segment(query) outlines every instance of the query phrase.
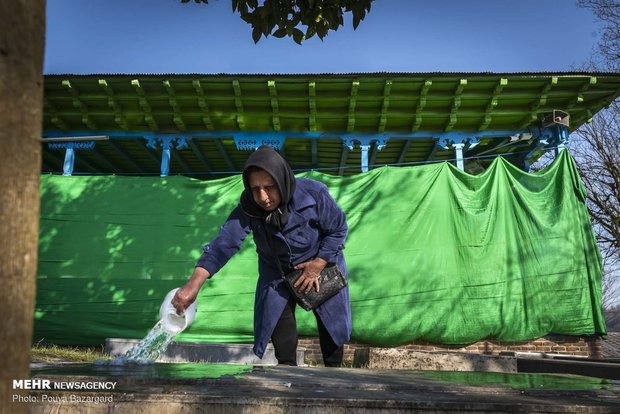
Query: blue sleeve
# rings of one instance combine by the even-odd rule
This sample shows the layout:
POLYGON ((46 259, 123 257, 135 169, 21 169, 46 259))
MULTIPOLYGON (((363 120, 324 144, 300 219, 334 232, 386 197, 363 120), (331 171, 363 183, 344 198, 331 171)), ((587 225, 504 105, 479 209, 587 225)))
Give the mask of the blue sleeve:
POLYGON ((239 204, 231 213, 215 238, 209 243, 203 247, 203 252, 195 267, 201 267, 207 270, 211 276, 212 276, 224 266, 234 254, 238 252, 243 242, 250 231, 250 221, 246 214, 244 214, 239 204))
POLYGON ((322 239, 319 248, 318 256, 328 262, 335 263, 338 256, 344 248, 344 243, 348 230, 345 214, 329 193, 325 187, 320 192, 317 200, 317 204, 319 219, 319 224, 322 231, 322 239))

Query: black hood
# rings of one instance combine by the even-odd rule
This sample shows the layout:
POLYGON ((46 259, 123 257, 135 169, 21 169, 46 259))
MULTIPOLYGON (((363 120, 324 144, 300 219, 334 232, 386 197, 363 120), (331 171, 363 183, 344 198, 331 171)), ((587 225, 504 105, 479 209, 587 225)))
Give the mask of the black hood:
POLYGON ((244 166, 243 173, 243 178, 244 190, 240 198, 240 202, 243 209, 247 214, 264 218, 269 223, 274 225, 281 230, 286 224, 288 220, 288 206, 293 196, 295 190, 296 184, 294 173, 285 159, 276 151, 272 148, 267 146, 261 146, 249 156, 244 166), (251 167, 257 167, 267 172, 272 177, 280 192, 281 202, 277 209, 270 213, 264 210, 254 201, 249 184, 248 169, 251 167))

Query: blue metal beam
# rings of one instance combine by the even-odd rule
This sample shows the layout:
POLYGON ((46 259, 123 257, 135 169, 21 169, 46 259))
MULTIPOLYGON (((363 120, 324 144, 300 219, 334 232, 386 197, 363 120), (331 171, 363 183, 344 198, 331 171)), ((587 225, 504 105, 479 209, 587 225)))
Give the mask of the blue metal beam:
POLYGON ((400 152, 397 162, 399 164, 403 162, 405 156, 408 151, 411 144, 412 140, 406 140, 403 145, 400 152))
POLYGON ((188 141, 190 147, 195 156, 201 161, 205 168, 209 173, 213 171, 213 170, 210 164, 207 160, 203 153, 200 150, 194 139, 188 141))
POLYGON ((438 148, 440 147, 437 140, 434 140, 431 148, 425 159, 427 160, 425 161, 432 161, 438 148))
POLYGON ((44 160, 42 160, 42 171, 46 171, 48 172, 53 171, 54 167, 53 167, 44 160))
POLYGON ((160 158, 156 152, 151 148, 147 146, 147 141, 138 138, 138 142, 141 147, 146 151, 150 158, 154 161, 156 165, 160 163, 160 158))
MULTIPOLYGON (((51 171, 55 168, 49 163, 49 159, 47 162, 45 159, 46 154, 43 152, 41 155, 41 170, 44 171, 51 171)), ((52 158, 53 161, 54 159, 53 157, 49 157, 47 158, 52 158)))
POLYGON ((348 156, 349 152, 349 147, 343 144, 342 148, 341 157, 339 165, 338 175, 342 176, 344 173, 344 169, 345 169, 348 156))
POLYGON ((64 160, 64 153, 62 157, 56 153, 52 151, 45 151, 45 156, 51 159, 56 165, 57 166, 50 166, 50 171, 61 171, 63 166, 64 160))
POLYGON ((311 139, 311 157, 312 168, 317 168, 318 164, 318 143, 316 139, 311 139))
POLYGON ((283 158, 286 158, 286 152, 284 142, 281 147, 278 151, 283 158))
POLYGON ((97 158, 101 163, 107 167, 109 171, 116 172, 123 172, 119 167, 113 164, 104 157, 96 147, 95 147, 92 152, 97 158))
POLYGON ((131 166, 140 173, 144 174, 145 170, 134 161, 132 157, 128 155, 122 147, 116 142, 112 139, 111 138, 108 142, 116 152, 118 154, 131 166))
POLYGON ((87 168, 85 169, 91 170, 95 172, 101 173, 102 171, 100 168, 90 163, 83 158, 82 154, 84 154, 82 151, 80 154, 76 155, 75 163, 83 166, 87 168))
POLYGON ((376 140, 371 147, 370 152, 369 163, 369 167, 371 167, 375 165, 376 163, 376 157, 378 153, 379 150, 378 147, 376 140))
POLYGON ((218 150, 225 161, 228 167, 229 171, 236 171, 236 167, 233 162, 221 141, 219 137, 214 140, 216 146, 218 150))
MULTIPOLYGON (((234 138, 236 142, 242 140, 268 139, 277 145, 287 139, 330 138, 338 137, 344 140, 352 138, 358 139, 358 137, 369 140, 392 139, 424 139, 435 138, 441 141, 452 141, 457 143, 473 139, 506 137, 521 133, 529 133, 531 129, 517 129, 515 130, 456 131, 441 132, 437 131, 419 131, 408 133, 389 132, 375 133, 353 133, 344 131, 338 132, 259 131, 198 131, 167 134, 150 131, 124 131, 120 130, 110 131, 98 131, 99 134, 117 138, 138 138, 151 139, 168 137, 185 139, 218 138, 234 138)), ((48 137, 86 136, 92 135, 92 131, 74 131, 70 132, 45 131, 43 136, 48 137)))
POLYGON ((171 154, 173 158, 180 166, 183 171, 187 174, 191 173, 191 170, 187 164, 183 159, 180 153, 175 148, 171 148, 171 154))

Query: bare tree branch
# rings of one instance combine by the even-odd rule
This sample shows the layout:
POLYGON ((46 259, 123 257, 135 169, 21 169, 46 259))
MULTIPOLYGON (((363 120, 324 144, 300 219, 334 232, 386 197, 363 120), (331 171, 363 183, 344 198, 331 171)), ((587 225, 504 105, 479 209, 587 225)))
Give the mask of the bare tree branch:
POLYGON ((620 67, 620 2, 617 0, 577 0, 577 6, 590 9, 593 13, 604 25, 603 31, 601 35, 601 39, 598 46, 602 62, 611 69, 616 69, 620 67))

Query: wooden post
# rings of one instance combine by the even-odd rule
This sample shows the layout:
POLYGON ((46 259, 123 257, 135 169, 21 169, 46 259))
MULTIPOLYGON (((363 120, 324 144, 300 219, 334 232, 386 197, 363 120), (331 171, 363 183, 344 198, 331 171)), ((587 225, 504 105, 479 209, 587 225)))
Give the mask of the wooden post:
POLYGON ((13 379, 29 379, 30 350, 32 338, 38 244, 39 200, 39 181, 41 165, 42 108, 43 78, 42 74, 45 27, 45 0, 30 0, 26 1, 0 1, 0 26, 2 30, 0 49, 0 173, 1 180, 0 199, 0 239, 3 245, 0 251, 0 282, 2 297, 0 301, 0 314, 2 318, 0 333, 0 412, 26 413, 28 404, 13 402, 13 395, 20 394, 19 390, 13 390, 13 379))

